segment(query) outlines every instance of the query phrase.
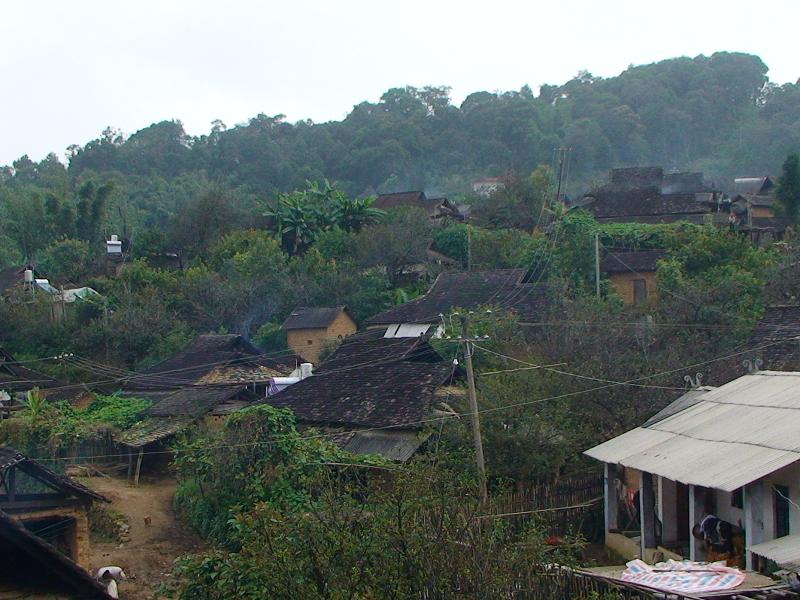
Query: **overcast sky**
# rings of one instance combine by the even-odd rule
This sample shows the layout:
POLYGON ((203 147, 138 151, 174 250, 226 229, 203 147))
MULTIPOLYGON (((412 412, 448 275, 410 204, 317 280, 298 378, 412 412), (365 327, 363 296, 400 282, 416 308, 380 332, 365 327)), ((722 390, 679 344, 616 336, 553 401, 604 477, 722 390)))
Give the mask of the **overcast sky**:
POLYGON ((629 1, 617 0, 495 1, 392 0, 296 0, 249 2, 241 0, 76 0, 21 0, 0 6, 0 166, 26 153, 38 161, 51 150, 62 156, 68 144, 84 144, 110 125, 128 134, 159 120, 180 119, 190 134, 207 133, 214 118, 233 126, 259 113, 284 114, 292 121, 307 118, 319 121, 343 118, 354 105, 364 100, 376 101, 386 89, 397 86, 449 85, 456 104, 473 91, 517 90, 523 85, 560 84, 584 68, 599 76, 613 76, 630 66, 682 55, 692 56, 726 50, 758 54, 770 68, 769 79, 782 83, 800 78, 800 46, 796 34, 800 5, 797 0, 762 0, 755 4, 713 0, 629 1))

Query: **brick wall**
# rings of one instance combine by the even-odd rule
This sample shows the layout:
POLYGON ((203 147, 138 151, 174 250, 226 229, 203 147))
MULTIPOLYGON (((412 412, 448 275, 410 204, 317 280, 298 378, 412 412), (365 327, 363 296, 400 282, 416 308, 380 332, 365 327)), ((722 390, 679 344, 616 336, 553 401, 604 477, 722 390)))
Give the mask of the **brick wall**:
POLYGON ((342 312, 327 329, 318 328, 314 329, 303 329, 291 330, 287 332, 287 344, 294 352, 318 366, 320 354, 326 343, 353 334, 358 330, 356 324, 346 313, 342 312))
POLYGON ((634 304, 634 280, 639 279, 645 279, 647 286, 647 302, 650 303, 657 301, 658 297, 656 275, 655 273, 615 273, 608 276, 616 291, 623 299, 625 305, 629 306, 634 304))

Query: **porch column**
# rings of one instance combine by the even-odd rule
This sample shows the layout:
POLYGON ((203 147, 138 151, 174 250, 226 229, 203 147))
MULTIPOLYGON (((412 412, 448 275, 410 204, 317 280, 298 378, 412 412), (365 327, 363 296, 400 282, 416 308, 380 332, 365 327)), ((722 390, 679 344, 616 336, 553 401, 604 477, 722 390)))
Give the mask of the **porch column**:
POLYGON ((659 477, 659 493, 658 500, 659 514, 662 526, 662 544, 676 542, 678 538, 677 499, 677 486, 675 482, 663 477, 659 477))
POLYGON ((653 477, 651 473, 642 471, 640 482, 640 515, 641 537, 641 554, 643 561, 646 556, 646 548, 656 548, 655 513, 655 499, 653 487, 653 477))
POLYGON ((705 553, 702 540, 696 539, 692 534, 693 527, 702 519, 705 514, 705 493, 704 488, 692 485, 689 485, 689 525, 689 558, 693 561, 699 561, 705 559, 705 553))
POLYGON ((762 481, 757 481, 745 486, 743 495, 744 507, 744 522, 746 554, 746 568, 749 570, 754 568, 753 554, 749 550, 750 547, 761 542, 766 541, 766 534, 764 520, 765 486, 762 481))
POLYGON ((605 530, 604 534, 606 538, 611 531, 618 528, 618 501, 616 485, 617 473, 617 465, 605 463, 604 468, 604 522, 605 530))

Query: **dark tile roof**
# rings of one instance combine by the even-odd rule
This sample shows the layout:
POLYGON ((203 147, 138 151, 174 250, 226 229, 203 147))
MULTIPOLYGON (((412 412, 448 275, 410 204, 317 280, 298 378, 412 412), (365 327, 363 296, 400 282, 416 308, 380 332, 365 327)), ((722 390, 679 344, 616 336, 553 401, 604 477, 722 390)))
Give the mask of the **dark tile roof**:
POLYGON ((699 200, 695 193, 662 194, 658 188, 642 188, 631 190, 617 190, 607 187, 589 192, 587 199, 582 203, 582 207, 592 213, 595 218, 603 220, 638 217, 670 217, 688 215, 699 215, 716 212, 716 207, 710 202, 703 200, 699 200))
POLYGON ((25 528, 22 523, 0 510, 0 554, 4 558, 0 562, 0 580, 5 588, 12 586, 22 595, 18 597, 40 597, 39 594, 58 594, 59 598, 69 598, 84 600, 110 600, 103 586, 86 571, 55 548, 25 528))
POLYGON ((742 204, 746 206, 748 202, 751 206, 761 207, 766 207, 773 208, 778 202, 775 197, 767 195, 760 195, 738 194, 734 197, 733 202, 742 204))
POLYGON ((612 169, 610 175, 610 184, 619 187, 636 188, 652 186, 656 187, 660 186, 663 178, 663 168, 659 167, 629 167, 623 168, 612 169))
POLYGON ((425 425, 417 422, 427 419, 436 400, 436 391, 451 381, 454 367, 430 346, 427 335, 416 338, 384 338, 385 329, 373 329, 347 338, 314 375, 261 402, 293 410, 299 422, 306 424, 351 428, 376 427, 394 427, 417 430, 425 425))
POLYGON ((430 203, 426 195, 421 191, 409 191, 405 192, 399 192, 382 194, 378 195, 373 206, 378 209, 385 210, 402 206, 415 206, 426 209, 430 209, 430 203))
POLYGON ((194 416, 185 416, 163 417, 147 417, 134 425, 116 437, 116 441, 127 446, 139 448, 146 445, 169 437, 191 425, 196 419, 194 416))
MULTIPOLYGON (((199 335, 186 347, 174 356, 143 370, 127 382, 125 387, 130 390, 141 389, 174 389, 194 384, 219 367, 233 365, 254 366, 254 375, 263 370, 256 367, 265 367, 281 374, 292 371, 296 357, 292 356, 290 361, 267 357, 255 346, 240 335, 199 335)), ((265 377, 274 376, 267 373, 265 377)))
POLYGON ((39 462, 26 456, 15 449, 4 445, 0 450, 0 472, 5 473, 8 469, 17 468, 33 477, 51 485, 68 495, 73 495, 87 501, 98 500, 109 502, 106 497, 94 491, 65 475, 57 474, 39 462))
POLYGON ((11 267, 1 270, 0 271, 0 293, 4 292, 9 289, 23 282, 23 274, 26 267, 11 267))
POLYGON ((426 294, 410 302, 393 307, 369 319, 367 324, 378 325, 397 323, 433 323, 439 321, 439 314, 446 314, 453 308, 473 309, 485 305, 501 306, 517 313, 521 322, 533 322, 541 319, 544 312, 550 304, 550 290, 546 284, 535 281, 526 283, 527 269, 498 269, 497 270, 462 272, 447 272, 440 274, 426 294))
POLYGON ((800 306, 796 305, 789 306, 772 306, 767 308, 764 317, 759 321, 751 334, 747 347, 753 349, 753 354, 763 360, 763 369, 768 370, 800 371, 800 338, 800 314, 800 306), (769 345, 760 350, 754 349, 769 345), (783 343, 775 343, 787 340, 783 343))
POLYGON ((291 409, 300 423, 354 427, 395 427, 403 429, 420 429, 426 424, 420 422, 429 418, 436 399, 436 389, 448 383, 454 366, 446 362, 430 363, 401 361, 322 371, 295 384, 262 402, 278 407, 291 409))
POLYGON ((253 401, 257 399, 254 393, 249 391, 246 385, 237 384, 233 385, 205 386, 186 387, 170 394, 162 400, 148 409, 144 414, 149 417, 166 417, 187 416, 198 417, 208 413, 216 406, 235 398, 245 398, 253 401))
POLYGON ((44 388, 55 385, 58 383, 54 378, 29 368, 20 363, 8 352, 0 347, 0 389, 4 389, 10 391, 25 391, 37 387, 44 388))
POLYGON ((346 312, 351 319, 355 320, 344 305, 335 307, 299 307, 295 308, 282 325, 282 330, 311 329, 325 329, 331 325, 342 312, 346 312))
POLYGON ((461 216, 459 209, 446 198, 429 198, 421 191, 410 191, 408 192, 401 192, 384 194, 380 194, 375 200, 374 207, 383 210, 390 210, 394 208, 405 207, 416 207, 426 211, 431 216, 449 215, 457 218, 461 216))
POLYGON ((608 273, 633 273, 656 272, 657 262, 666 256, 665 250, 655 250, 643 250, 633 251, 611 252, 604 257, 601 263, 601 271, 608 273))

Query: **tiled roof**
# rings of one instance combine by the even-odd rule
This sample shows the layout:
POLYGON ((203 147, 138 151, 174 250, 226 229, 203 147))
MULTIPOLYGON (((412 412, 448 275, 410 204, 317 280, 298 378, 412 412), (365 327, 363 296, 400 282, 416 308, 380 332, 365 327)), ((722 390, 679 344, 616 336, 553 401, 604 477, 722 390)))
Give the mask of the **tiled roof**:
POLYGON ((615 252, 610 253, 605 256, 601 263, 601 271, 608 273, 633 273, 656 272, 657 261, 662 259, 666 254, 665 250, 655 250, 646 250, 615 252))
POLYGON ((187 427, 197 419, 192 416, 175 416, 173 417, 150 417, 144 419, 119 435, 116 439, 119 443, 129 446, 138 448, 168 437, 178 432, 187 427))
POLYGON ((13 468, 18 468, 35 478, 45 482, 69 495, 73 495, 85 499, 94 499, 109 502, 106 497, 94 491, 65 475, 55 473, 36 460, 30 458, 13 448, 4 445, 0 450, 0 473, 13 468))
POLYGON ((343 343, 313 376, 306 378, 264 401, 274 406, 292 409, 300 422, 308 424, 349 427, 395 427, 407 429, 420 429, 424 425, 418 422, 430 417, 432 407, 438 400, 436 390, 450 381, 454 366, 441 357, 427 342, 425 338, 383 338, 384 330, 376 329, 346 339, 343 343))
POLYGON ((267 378, 280 374, 286 374, 293 370, 295 357, 290 361, 263 356, 261 351, 242 336, 241 335, 200 335, 176 355, 141 371, 137 376, 130 379, 126 385, 127 389, 174 389, 194 384, 220 367, 238 365, 244 368, 252 367, 253 371, 248 376, 248 382, 261 373, 267 378))
POLYGON ((625 190, 618 190, 611 187, 604 187, 593 191, 587 195, 593 199, 582 204, 583 208, 592 213, 595 218, 602 220, 636 217, 668 217, 678 215, 699 215, 715 212, 715 207, 709 202, 698 199, 696 194, 690 193, 662 194, 659 188, 654 187, 625 190))
POLYGON ((435 390, 449 381, 453 367, 449 362, 423 363, 397 361, 392 363, 375 364, 346 370, 322 372, 307 378, 264 401, 274 406, 291 409, 301 423, 355 427, 396 427, 404 429, 421 429, 424 425, 423 421, 429 417, 436 398, 435 390))
POLYGON ((201 416, 209 412, 216 406, 229 400, 243 395, 255 400, 255 395, 247 390, 246 386, 239 384, 233 385, 207 386, 199 386, 183 388, 167 396, 162 400, 148 409, 145 414, 150 417, 201 416))
POLYGON ((12 597, 27 598, 79 598, 85 600, 111 600, 103 586, 86 571, 54 547, 25 528, 20 521, 0 510, 0 553, 3 557, 4 589, 13 585, 15 593, 12 597))
POLYGON ((299 307, 295 308, 282 325, 282 330, 311 329, 324 329, 330 326, 342 312, 347 310, 345 306, 338 306, 336 307, 299 307))
POLYGON ((517 313, 521 322, 533 322, 541 319, 544 312, 550 304, 550 290, 546 284, 536 282, 524 283, 528 272, 524 269, 496 269, 498 270, 462 272, 447 272, 440 275, 426 294, 410 302, 393 307, 369 319, 367 324, 376 325, 399 323, 433 323, 439 321, 439 314, 446 314, 453 308, 473 309, 487 304, 504 307, 517 313))
POLYGON ((26 267, 12 267, 0 270, 0 293, 1 293, 13 287, 18 284, 22 283, 23 279, 23 273, 26 267))
POLYGON ((789 306, 776 306, 768 307, 763 318, 759 321, 751 334, 747 347, 753 349, 766 346, 760 350, 754 350, 754 355, 763 359, 763 369, 786 371, 800 371, 800 326, 800 306, 796 305, 789 306), (786 342, 774 344, 783 340, 786 342))
POLYGON ((429 198, 421 191, 410 191, 408 192, 401 192, 384 194, 380 194, 375 201, 374 207, 383 210, 388 210, 401 207, 416 207, 425 210, 429 215, 434 216, 438 214, 449 214, 455 217, 461 216, 458 210, 447 198, 429 198))

